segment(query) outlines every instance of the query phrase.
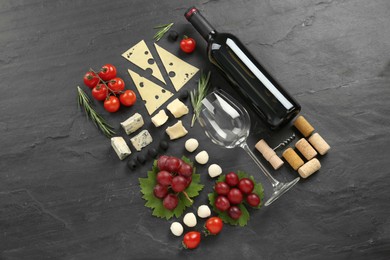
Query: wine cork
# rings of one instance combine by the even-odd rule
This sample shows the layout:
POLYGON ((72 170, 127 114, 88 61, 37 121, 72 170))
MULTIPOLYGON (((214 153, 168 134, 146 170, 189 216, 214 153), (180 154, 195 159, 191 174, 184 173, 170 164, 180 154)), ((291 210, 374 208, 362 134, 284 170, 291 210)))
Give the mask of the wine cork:
POLYGON ((301 138, 300 140, 296 142, 295 146, 304 157, 308 160, 310 160, 316 156, 317 154, 316 150, 313 148, 305 138, 301 138))
POLYGON ((304 163, 303 161, 297 153, 291 148, 287 148, 283 153, 282 155, 283 157, 290 165, 294 170, 298 170, 298 168, 302 166, 304 163))
POLYGON ((318 133, 315 133, 308 139, 311 145, 317 150, 320 155, 324 155, 330 150, 330 146, 328 144, 318 133))
POLYGON ((301 133, 304 137, 308 137, 309 136, 313 133, 314 129, 312 126, 303 116, 300 116, 295 120, 294 125, 301 133))
POLYGON ((313 159, 307 162, 302 166, 298 169, 298 171, 299 175, 303 178, 307 178, 308 177, 317 171, 321 168, 321 165, 318 159, 317 158, 313 158, 313 159))
POLYGON ((256 143, 255 147, 263 156, 268 162, 272 156, 276 154, 274 150, 268 146, 268 145, 262 138, 260 141, 256 143))
POLYGON ((276 154, 274 155, 270 158, 269 162, 272 166, 274 169, 275 170, 279 169, 284 163, 282 159, 276 154))

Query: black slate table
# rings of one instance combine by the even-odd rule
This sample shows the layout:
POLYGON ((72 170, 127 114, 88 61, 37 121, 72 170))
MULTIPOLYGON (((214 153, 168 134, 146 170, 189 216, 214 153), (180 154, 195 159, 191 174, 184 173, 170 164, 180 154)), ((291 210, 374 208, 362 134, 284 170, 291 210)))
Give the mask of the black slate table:
MULTIPOLYGON (((241 0, 237 1, 100 1, 42 1, 3 0, 0 4, 0 72, 1 84, 0 107, 0 259, 177 259, 181 258, 212 259, 388 259, 390 255, 390 212, 389 201, 390 167, 388 150, 390 146, 390 2, 386 0, 366 1, 362 0, 270 1, 241 0), (178 42, 173 43, 164 38, 159 43, 163 47, 204 71, 212 70, 212 85, 229 88, 228 84, 207 61, 204 42, 183 16, 186 9, 195 4, 217 29, 235 34, 300 103, 304 115, 333 148, 328 154, 320 158, 322 169, 295 187, 274 204, 252 212, 250 223, 243 228, 226 225, 219 236, 206 238, 195 251, 181 250, 180 239, 175 237, 168 231, 171 222, 153 217, 141 197, 138 181, 151 167, 151 160, 130 172, 125 161, 120 162, 110 146, 110 140, 100 133, 77 105, 76 86, 83 86, 82 76, 91 67, 97 69, 105 63, 114 64, 130 89, 135 89, 127 72, 128 68, 136 68, 119 55, 143 38, 155 56, 153 46, 154 25, 172 22, 179 33, 194 37, 198 43, 196 51, 189 56, 179 51, 178 42)), ((209 141, 198 124, 190 128, 190 114, 181 119, 190 132, 185 138, 170 142, 169 155, 195 157, 184 151, 184 141, 190 137, 198 138, 201 148, 210 152, 210 163, 219 163, 225 171, 245 170, 264 184, 269 196, 269 187, 256 165, 242 150, 217 147, 209 141)), ((152 125, 141 100, 136 105, 111 115, 104 111, 100 102, 94 102, 96 108, 115 128, 119 135, 126 136, 118 124, 137 111, 142 114, 155 140, 149 147, 156 147, 159 141, 167 138, 163 128, 157 129, 152 125)), ((278 132, 269 131, 254 115, 249 144, 254 150, 254 144, 262 137, 274 146, 295 131, 291 125, 278 132)), ((213 180, 207 176, 207 165, 197 167, 205 187, 189 212, 207 201, 207 193, 212 190, 213 180)), ((292 180, 298 174, 286 165, 272 174, 280 180, 292 180)), ((185 86, 184 90, 195 89, 198 75, 185 86)), ((202 220, 196 229, 201 229, 202 220)))

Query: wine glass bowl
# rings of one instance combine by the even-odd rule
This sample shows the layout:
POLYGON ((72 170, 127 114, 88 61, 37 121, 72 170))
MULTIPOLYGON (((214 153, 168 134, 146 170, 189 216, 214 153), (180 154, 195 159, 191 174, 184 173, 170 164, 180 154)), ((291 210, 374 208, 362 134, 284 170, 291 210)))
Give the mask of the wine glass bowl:
POLYGON ((248 146, 246 141, 250 131, 251 123, 249 114, 243 106, 222 90, 216 90, 207 95, 203 100, 198 119, 200 124, 204 130, 206 135, 210 138, 212 142, 223 147, 227 148, 242 147, 256 163, 273 186, 273 193, 270 199, 266 201, 265 206, 268 206, 291 188, 299 181, 299 177, 288 183, 283 183, 278 181, 274 178, 272 176, 262 164, 248 146))
POLYGON ((202 106, 199 119, 199 123, 203 128, 206 134, 214 143, 227 148, 233 148, 238 146, 245 141, 249 134, 250 128, 250 118, 246 110, 230 102, 227 102, 226 95, 221 91, 215 92, 208 95, 202 102, 202 106))

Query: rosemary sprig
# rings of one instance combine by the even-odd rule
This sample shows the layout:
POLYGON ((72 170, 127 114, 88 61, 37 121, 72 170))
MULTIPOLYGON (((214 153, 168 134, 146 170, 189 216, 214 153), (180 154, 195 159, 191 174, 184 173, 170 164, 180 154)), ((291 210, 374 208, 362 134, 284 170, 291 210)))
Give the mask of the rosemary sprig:
POLYGON ((157 42, 163 37, 166 32, 168 32, 173 25, 175 23, 168 23, 170 24, 159 25, 153 28, 155 29, 159 29, 155 34, 153 38, 157 42))
POLYGON ((88 118, 90 118, 97 127, 103 132, 106 137, 112 137, 115 133, 112 126, 107 123, 104 118, 95 111, 91 106, 91 102, 89 98, 83 90, 78 86, 77 85, 78 95, 78 102, 79 106, 83 106, 88 118))
POLYGON ((191 126, 192 128, 194 124, 199 115, 202 103, 201 102, 207 94, 209 85, 210 75, 211 77, 211 72, 207 72, 209 73, 207 75, 203 73, 201 75, 198 82, 198 88, 191 91, 190 94, 191 103, 193 107, 193 116, 191 122, 191 126))

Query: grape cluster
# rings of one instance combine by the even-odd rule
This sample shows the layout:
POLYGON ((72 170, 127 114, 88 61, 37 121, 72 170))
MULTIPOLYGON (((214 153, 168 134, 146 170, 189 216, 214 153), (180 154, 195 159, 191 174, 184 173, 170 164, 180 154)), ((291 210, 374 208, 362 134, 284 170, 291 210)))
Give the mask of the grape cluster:
POLYGON ((254 187, 254 183, 250 178, 245 178, 239 179, 238 174, 231 172, 226 175, 224 182, 217 182, 214 187, 215 191, 218 195, 215 201, 215 206, 218 210, 223 212, 227 210, 229 217, 235 220, 240 218, 242 213, 238 205, 244 201, 249 205, 253 207, 256 207, 260 205, 260 197, 255 193, 253 193, 254 187))
POLYGON ((178 198, 178 194, 183 191, 191 184, 192 178, 193 170, 192 166, 186 163, 182 160, 178 158, 164 155, 161 155, 157 161, 157 166, 159 170, 156 177, 157 183, 154 188, 154 196, 158 198, 163 200, 163 205, 166 209, 170 210, 174 210, 177 206, 179 201, 178 198))

